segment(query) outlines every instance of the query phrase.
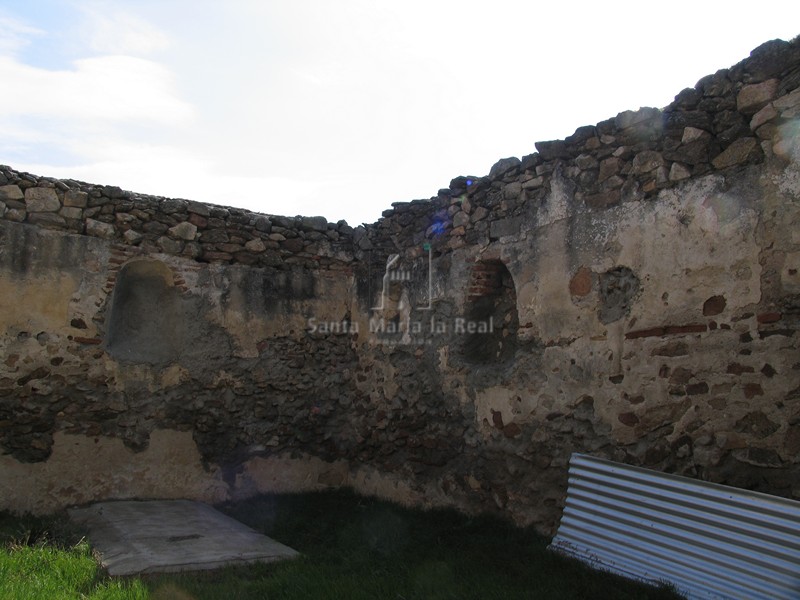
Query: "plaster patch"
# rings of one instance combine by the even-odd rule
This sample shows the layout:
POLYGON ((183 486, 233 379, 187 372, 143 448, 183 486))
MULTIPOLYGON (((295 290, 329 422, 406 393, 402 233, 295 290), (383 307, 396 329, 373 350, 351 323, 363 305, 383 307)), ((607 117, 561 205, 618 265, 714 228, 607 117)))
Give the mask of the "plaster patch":
POLYGON ((168 430, 159 430, 151 433, 149 446, 143 452, 135 453, 124 446, 121 439, 55 433, 52 454, 46 462, 29 464, 21 463, 8 456, 0 456, 0 488, 4 509, 19 513, 47 514, 72 505, 112 499, 155 498, 166 499, 185 498, 210 503, 220 502, 228 498, 228 487, 222 482, 218 468, 205 469, 191 433, 168 430))
POLYGON ((0 317, 0 330, 8 331, 12 327, 18 330, 25 328, 34 333, 39 331, 58 332, 72 332, 70 326, 69 299, 78 289, 78 281, 69 275, 62 273, 38 279, 17 280, 11 277, 0 276, 0 297, 14 300, 4 302, 0 317))

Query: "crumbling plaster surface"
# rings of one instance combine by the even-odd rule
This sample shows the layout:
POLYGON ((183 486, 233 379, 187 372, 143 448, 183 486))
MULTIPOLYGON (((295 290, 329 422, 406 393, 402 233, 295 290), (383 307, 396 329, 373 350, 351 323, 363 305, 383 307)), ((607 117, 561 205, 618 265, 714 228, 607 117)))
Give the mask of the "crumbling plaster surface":
POLYGON ((125 447, 120 439, 65 434, 61 432, 55 434, 52 453, 47 461, 33 464, 21 463, 8 456, 0 456, 0 465, 3 475, 0 485, 5 506, 16 511, 40 514, 63 509, 67 505, 90 503, 98 499, 155 498, 164 499, 191 498, 210 503, 221 502, 227 498, 228 490, 217 469, 207 470, 203 467, 200 456, 189 432, 165 431, 159 430, 151 433, 149 446, 145 451, 136 453, 125 447))

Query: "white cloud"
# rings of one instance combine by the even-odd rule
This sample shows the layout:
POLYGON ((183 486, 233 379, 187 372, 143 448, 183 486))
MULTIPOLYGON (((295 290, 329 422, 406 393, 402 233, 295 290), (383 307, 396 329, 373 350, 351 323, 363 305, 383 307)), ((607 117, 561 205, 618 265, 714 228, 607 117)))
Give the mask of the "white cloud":
POLYGON ((91 29, 69 38, 89 40, 96 51, 113 49, 130 53, 93 56, 91 48, 70 46, 81 58, 71 62, 67 68, 51 69, 27 64, 11 50, 24 46, 24 39, 38 31, 14 21, 5 38, 16 40, 0 48, 0 78, 4 83, 4 92, 0 97, 0 161, 36 173, 101 182, 140 190, 144 184, 153 193, 182 195, 170 182, 177 176, 185 181, 207 166, 194 159, 192 148, 180 148, 172 142, 197 121, 196 108, 180 96, 171 70, 157 61, 129 55, 150 52, 166 46, 166 38, 142 20, 117 14, 106 17, 94 12, 89 20, 91 29), (164 184, 163 191, 155 190, 154 182, 164 184))
POLYGON ((7 115, 33 115, 64 119, 106 120, 110 121, 131 120, 171 123, 186 121, 193 116, 192 106, 176 97, 169 71, 156 63, 142 59, 123 56, 106 56, 75 61, 73 70, 52 71, 29 66, 7 57, 0 57, 0 80, 5 82, 6 92, 0 95, 0 113, 7 115))
POLYGON ((0 54, 13 54, 28 45, 31 37, 44 35, 44 31, 30 26, 16 19, 0 14, 0 54))
POLYGON ((128 12, 110 9, 105 5, 92 3, 82 8, 87 20, 86 26, 89 32, 89 46, 93 51, 103 54, 144 55, 167 49, 170 45, 170 39, 166 34, 148 22, 128 12))

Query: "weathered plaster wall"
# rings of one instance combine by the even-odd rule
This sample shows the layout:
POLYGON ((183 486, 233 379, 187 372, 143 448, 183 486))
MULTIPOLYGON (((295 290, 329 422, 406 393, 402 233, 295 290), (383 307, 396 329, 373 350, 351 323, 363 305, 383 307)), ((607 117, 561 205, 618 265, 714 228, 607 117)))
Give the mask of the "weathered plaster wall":
POLYGON ((487 177, 459 177, 430 200, 396 204, 374 225, 354 229, 316 217, 276 217, 182 200, 157 198, 80 182, 51 180, 0 167, 0 485, 2 507, 36 512, 105 497, 194 497, 212 501, 255 493, 348 485, 410 504, 452 504, 469 511, 498 510, 548 531, 558 519, 570 453, 576 451, 790 497, 800 498, 800 357, 797 332, 800 305, 800 43, 768 42, 742 63, 701 80, 663 110, 641 109, 577 131, 565 140, 539 143, 531 156, 498 161, 487 177))

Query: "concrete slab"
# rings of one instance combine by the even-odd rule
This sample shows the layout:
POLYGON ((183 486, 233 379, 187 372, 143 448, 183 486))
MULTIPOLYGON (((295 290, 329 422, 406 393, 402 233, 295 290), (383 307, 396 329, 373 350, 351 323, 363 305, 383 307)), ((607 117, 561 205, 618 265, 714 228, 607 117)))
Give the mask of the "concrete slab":
POLYGON ((267 537, 202 503, 183 500, 171 501, 116 501, 97 503, 85 508, 68 510, 69 515, 76 522, 89 528, 88 539, 99 554, 103 565, 110 575, 123 575, 215 569, 223 566, 261 562, 270 562, 299 556, 296 551, 267 537))

